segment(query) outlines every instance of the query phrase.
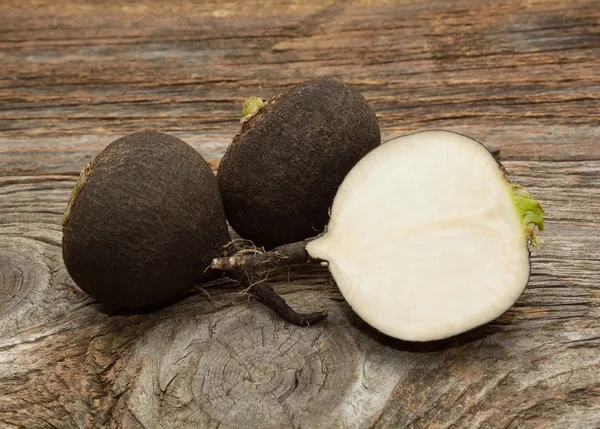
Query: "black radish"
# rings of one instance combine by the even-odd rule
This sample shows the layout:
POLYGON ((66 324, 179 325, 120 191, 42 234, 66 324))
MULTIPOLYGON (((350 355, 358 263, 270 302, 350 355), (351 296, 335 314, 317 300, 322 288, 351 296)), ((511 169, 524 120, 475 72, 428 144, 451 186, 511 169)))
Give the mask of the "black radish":
POLYGON ((249 99, 243 112, 245 116, 241 131, 235 136, 220 164, 217 177, 228 221, 240 236, 267 248, 308 238, 322 231, 328 220, 328 212, 338 187, 351 168, 365 155, 380 144, 380 131, 375 113, 360 93, 348 85, 329 80, 310 80, 264 103, 255 97, 249 99))
POLYGON ((63 259, 70 275, 79 287, 97 300, 118 308, 138 308, 164 302, 181 294, 188 288, 206 278, 206 270, 212 260, 230 240, 223 207, 215 176, 201 155, 180 139, 162 133, 144 132, 120 138, 105 148, 82 172, 73 191, 63 221, 63 259))
POLYGON ((443 339, 465 332, 495 319, 515 303, 527 285, 530 273, 530 244, 536 244, 535 227, 542 231, 544 211, 525 189, 509 181, 503 168, 483 145, 465 135, 444 131, 424 131, 390 140, 369 153, 352 168, 336 193, 326 231, 314 239, 283 246, 265 254, 214 259, 213 268, 229 270, 249 269, 310 261, 327 265, 343 296, 355 312, 370 325, 389 336, 408 341, 427 341, 443 339))

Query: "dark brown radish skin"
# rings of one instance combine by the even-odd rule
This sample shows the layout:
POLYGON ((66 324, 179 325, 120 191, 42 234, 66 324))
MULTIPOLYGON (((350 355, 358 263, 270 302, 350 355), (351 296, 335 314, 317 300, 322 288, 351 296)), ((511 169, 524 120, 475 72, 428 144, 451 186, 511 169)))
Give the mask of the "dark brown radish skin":
POLYGON ((217 177, 224 203, 228 221, 239 234, 259 246, 270 248, 312 237, 322 231, 328 220, 328 212, 338 187, 352 167, 365 155, 380 144, 380 130, 374 111, 358 91, 339 82, 324 80, 310 80, 299 85, 287 93, 274 98, 261 107, 258 112, 243 123, 241 131, 235 136, 220 165, 217 177))
POLYGON ((203 280, 205 272, 212 259, 230 239, 221 198, 214 175, 201 155, 183 141, 165 134, 146 132, 130 135, 116 140, 103 151, 84 169, 73 192, 63 223, 63 259, 72 278, 80 288, 96 299, 116 308, 137 308, 164 302, 181 294, 190 286, 203 280))

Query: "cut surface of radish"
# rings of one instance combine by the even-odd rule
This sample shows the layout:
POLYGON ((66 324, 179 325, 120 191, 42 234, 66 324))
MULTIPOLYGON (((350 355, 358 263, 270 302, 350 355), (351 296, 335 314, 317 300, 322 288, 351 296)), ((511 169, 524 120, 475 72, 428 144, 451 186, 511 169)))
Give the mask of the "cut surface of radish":
POLYGON ((311 257, 328 261, 330 270, 341 292, 354 311, 371 326, 392 337, 410 341, 428 341, 446 338, 466 331, 495 319, 513 305, 525 288, 529 277, 528 225, 523 212, 514 196, 515 187, 510 184, 498 164, 485 147, 471 138, 448 131, 425 131, 390 140, 366 155, 345 178, 335 197, 327 230, 323 235, 309 243, 306 248, 311 257))

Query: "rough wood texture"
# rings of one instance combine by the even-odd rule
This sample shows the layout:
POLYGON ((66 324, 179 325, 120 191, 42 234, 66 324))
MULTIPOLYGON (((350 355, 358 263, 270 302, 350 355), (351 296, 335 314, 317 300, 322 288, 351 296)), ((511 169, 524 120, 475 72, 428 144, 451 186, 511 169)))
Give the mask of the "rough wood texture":
POLYGON ((600 428, 600 127, 600 1, 443 1, 271 2, 260 7, 247 2, 219 1, 193 2, 57 0, 5 0, 0 3, 0 428, 122 428, 270 428, 600 428), (79 170, 91 157, 118 136, 145 128, 170 132, 192 144, 216 166, 231 137, 236 133, 242 100, 249 95, 269 96, 313 76, 335 77, 356 86, 374 106, 386 137, 420 129, 450 129, 465 133, 498 150, 511 177, 529 188, 549 214, 541 248, 533 252, 531 283, 517 305, 496 321, 472 333, 446 342, 418 345, 389 340, 363 324, 346 305, 325 271, 317 267, 272 272, 269 281, 297 310, 329 309, 328 321, 306 329, 286 324, 260 305, 239 297, 236 283, 223 283, 209 290, 216 304, 200 293, 150 314, 109 314, 75 287, 62 264, 60 218, 79 170))

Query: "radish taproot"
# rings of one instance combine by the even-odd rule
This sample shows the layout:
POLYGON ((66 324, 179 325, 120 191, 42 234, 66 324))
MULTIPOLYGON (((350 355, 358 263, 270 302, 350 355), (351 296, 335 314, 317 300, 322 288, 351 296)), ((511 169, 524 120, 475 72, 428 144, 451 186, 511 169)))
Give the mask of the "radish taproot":
POLYGON ((267 248, 308 238, 322 231, 328 219, 328 211, 337 189, 348 172, 363 156, 380 144, 380 130, 374 111, 358 91, 339 82, 324 80, 310 80, 264 103, 256 97, 249 98, 244 107, 242 129, 234 138, 219 166, 217 177, 229 223, 242 237, 267 248))
POLYGON ((544 211, 525 189, 509 181, 503 168, 479 142, 460 134, 444 131, 425 131, 397 138, 384 143, 360 160, 345 178, 335 197, 326 231, 314 239, 283 246, 265 254, 214 259, 213 268, 228 270, 249 269, 304 262, 320 262, 328 267, 343 296, 355 312, 370 325, 389 336, 408 341, 428 341, 448 338, 489 322, 501 315, 516 302, 528 282, 530 270, 529 244, 536 244, 535 227, 542 231, 544 211))

